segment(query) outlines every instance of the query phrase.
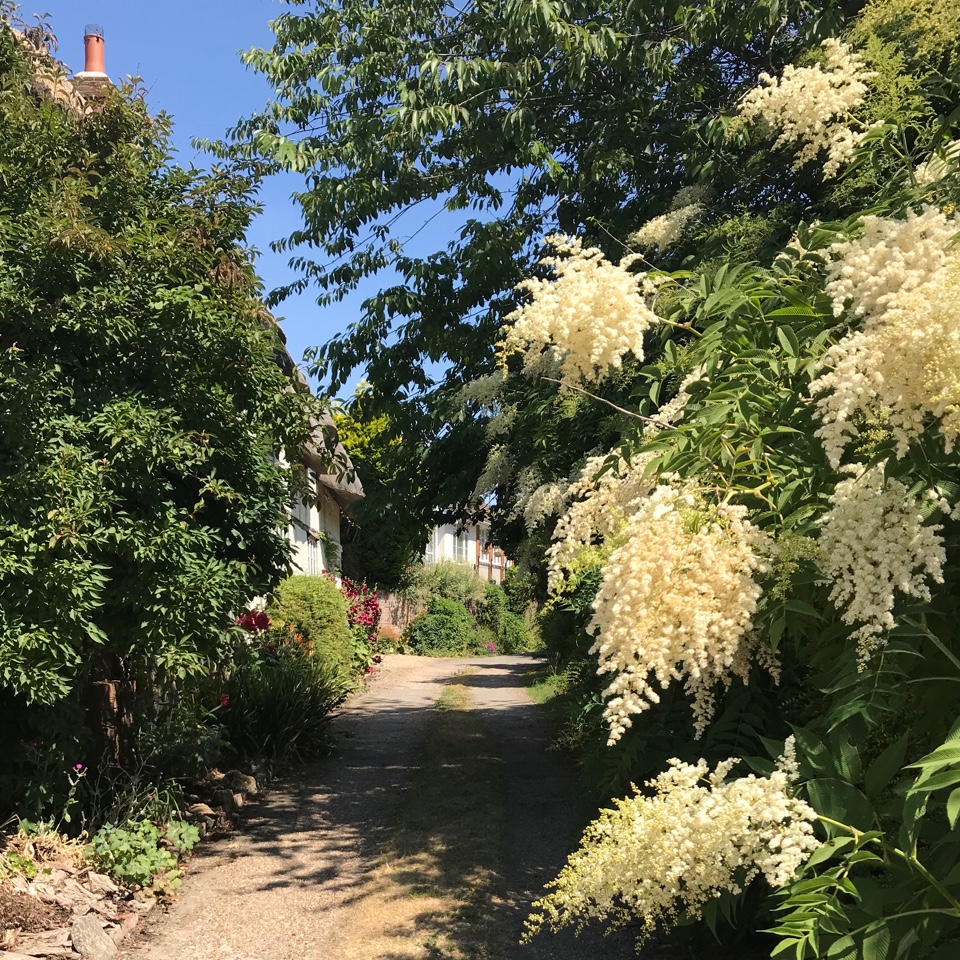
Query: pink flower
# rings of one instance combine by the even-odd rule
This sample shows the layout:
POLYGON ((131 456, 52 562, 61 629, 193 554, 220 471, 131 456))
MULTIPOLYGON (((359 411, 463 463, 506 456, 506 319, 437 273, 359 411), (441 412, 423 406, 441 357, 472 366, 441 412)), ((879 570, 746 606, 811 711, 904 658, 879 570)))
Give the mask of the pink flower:
POLYGON ((490 642, 488 643, 487 643, 486 647, 488 651, 493 652, 496 650, 496 646, 494 643, 490 642))
POLYGON ((82 771, 83 769, 83 765, 82 763, 78 763, 74 765, 74 769, 78 772, 82 771))

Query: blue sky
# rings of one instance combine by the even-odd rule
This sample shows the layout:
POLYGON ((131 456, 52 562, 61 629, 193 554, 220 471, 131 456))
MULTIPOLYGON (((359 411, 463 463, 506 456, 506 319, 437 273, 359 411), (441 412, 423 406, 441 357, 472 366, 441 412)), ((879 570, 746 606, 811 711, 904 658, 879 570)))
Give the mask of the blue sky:
MULTIPOLYGON (((264 104, 272 92, 264 79, 247 70, 239 59, 239 50, 273 43, 268 23, 288 6, 280 0, 173 0, 149 3, 136 0, 21 0, 21 17, 27 21, 33 13, 47 12, 59 43, 58 57, 75 71, 83 70, 83 36, 86 23, 101 24, 105 38, 106 72, 116 81, 127 75, 140 76, 148 89, 148 103, 153 111, 165 110, 173 116, 178 163, 204 165, 207 159, 190 145, 193 137, 218 138, 242 116, 252 113, 264 104)), ((372 281, 350 298, 330 307, 318 307, 311 292, 284 302, 276 311, 283 321, 291 354, 298 361, 307 347, 323 343, 356 317, 361 301, 380 285, 372 281)), ((265 212, 254 225, 248 240, 262 253, 257 266, 268 290, 289 281, 293 275, 287 266, 288 254, 271 254, 268 242, 289 233, 300 221, 289 197, 295 181, 278 179, 268 182, 261 196, 265 212)), ((444 246, 456 225, 449 217, 439 217, 421 231, 413 242, 418 252, 430 252, 444 246)), ((413 235, 427 214, 414 214, 405 232, 413 235)))

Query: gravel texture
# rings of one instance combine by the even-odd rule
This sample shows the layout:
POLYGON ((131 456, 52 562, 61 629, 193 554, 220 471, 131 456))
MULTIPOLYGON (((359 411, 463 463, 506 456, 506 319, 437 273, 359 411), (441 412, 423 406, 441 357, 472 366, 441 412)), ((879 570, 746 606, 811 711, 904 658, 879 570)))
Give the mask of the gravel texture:
POLYGON ((391 819, 401 804, 431 711, 445 685, 455 679, 469 688, 472 705, 501 753, 504 815, 495 819, 502 853, 499 871, 507 905, 493 906, 502 925, 503 960, 618 960, 636 956, 631 936, 603 937, 591 930, 581 936, 541 934, 529 947, 517 944, 528 906, 563 864, 591 810, 577 797, 576 774, 566 759, 550 750, 551 730, 547 712, 530 701, 522 684, 523 674, 537 665, 530 656, 448 660, 390 655, 367 690, 342 707, 333 723, 341 744, 334 755, 309 766, 252 810, 241 834, 204 848, 193 861, 179 901, 122 955, 132 960, 287 960, 342 958, 352 960, 390 960, 386 956, 351 939, 349 912, 364 897, 364 887, 391 832, 391 819))

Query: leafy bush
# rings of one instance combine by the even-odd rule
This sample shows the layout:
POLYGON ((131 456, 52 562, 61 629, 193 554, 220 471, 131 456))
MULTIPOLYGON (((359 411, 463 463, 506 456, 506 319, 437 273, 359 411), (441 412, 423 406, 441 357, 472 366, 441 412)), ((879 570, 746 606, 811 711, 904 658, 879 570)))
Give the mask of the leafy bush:
POLYGON ((109 90, 101 107, 82 118, 39 97, 36 75, 54 65, 39 47, 28 49, 6 25, 17 16, 13 4, 0 0, 0 246, 4 292, 0 305, 4 347, 0 354, 0 554, 0 683, 32 702, 59 703, 90 680, 113 678, 119 662, 133 675, 177 675, 204 670, 221 633, 224 612, 273 587, 290 553, 281 524, 290 495, 290 474, 272 455, 279 450, 294 452, 308 439, 310 415, 318 406, 276 363, 277 334, 264 319, 259 287, 241 240, 252 212, 251 181, 233 168, 211 175, 174 168, 169 163, 169 120, 150 117, 138 89, 109 90))
POLYGON ((345 679, 352 674, 353 638, 349 623, 347 602, 334 582, 324 577, 305 575, 294 575, 281 582, 267 611, 272 622, 271 633, 281 645, 293 638, 336 676, 345 679))
POLYGON ((506 654, 520 653, 530 649, 532 640, 530 633, 523 618, 508 610, 504 610, 501 619, 498 635, 500 651, 506 654))
POLYGON ((404 632, 403 639, 415 653, 427 654, 436 653, 463 653, 469 647, 473 638, 472 621, 469 613, 462 603, 436 596, 430 602, 427 611, 411 621, 404 632))
POLYGON ((94 836, 86 850, 86 857, 96 869, 111 875, 121 882, 130 886, 143 888, 151 885, 159 878, 164 886, 175 888, 180 883, 177 856, 160 843, 164 840, 178 852, 187 853, 200 840, 197 828, 183 821, 172 821, 163 832, 152 820, 126 821, 124 827, 106 823, 94 836))
POLYGON ((469 630, 472 622, 470 614, 462 602, 442 597, 434 597, 428 605, 426 613, 448 618, 462 624, 469 630))
POLYGON ((517 653, 530 649, 532 642, 530 633, 523 619, 507 607, 507 598, 504 590, 496 584, 487 584, 485 597, 478 606, 477 621, 492 632, 499 652, 507 654, 517 653))
POLYGON ((505 569, 502 585, 502 589, 505 595, 507 609, 520 616, 524 615, 530 606, 535 603, 538 597, 539 584, 537 575, 529 568, 514 564, 505 569))
POLYGON ((324 661, 322 657, 295 645, 267 647, 250 655, 247 661, 236 668, 219 688, 217 712, 230 742, 240 754, 251 757, 265 756, 278 761, 290 761, 324 752, 330 746, 327 731, 330 712, 345 698, 348 682, 342 670, 324 661))
POLYGON ((465 604, 477 603, 484 598, 487 584, 470 565, 449 560, 442 560, 436 564, 413 567, 410 571, 401 590, 416 604, 426 606, 434 596, 456 601, 465 604))

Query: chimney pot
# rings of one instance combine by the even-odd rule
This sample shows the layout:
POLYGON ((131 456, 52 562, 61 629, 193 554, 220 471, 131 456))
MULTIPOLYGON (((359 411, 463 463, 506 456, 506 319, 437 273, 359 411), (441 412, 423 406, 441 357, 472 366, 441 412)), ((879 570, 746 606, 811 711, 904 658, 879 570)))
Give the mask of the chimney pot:
POLYGON ((104 44, 103 29, 99 24, 87 24, 85 28, 84 40, 85 44, 85 73, 105 74, 104 44))

